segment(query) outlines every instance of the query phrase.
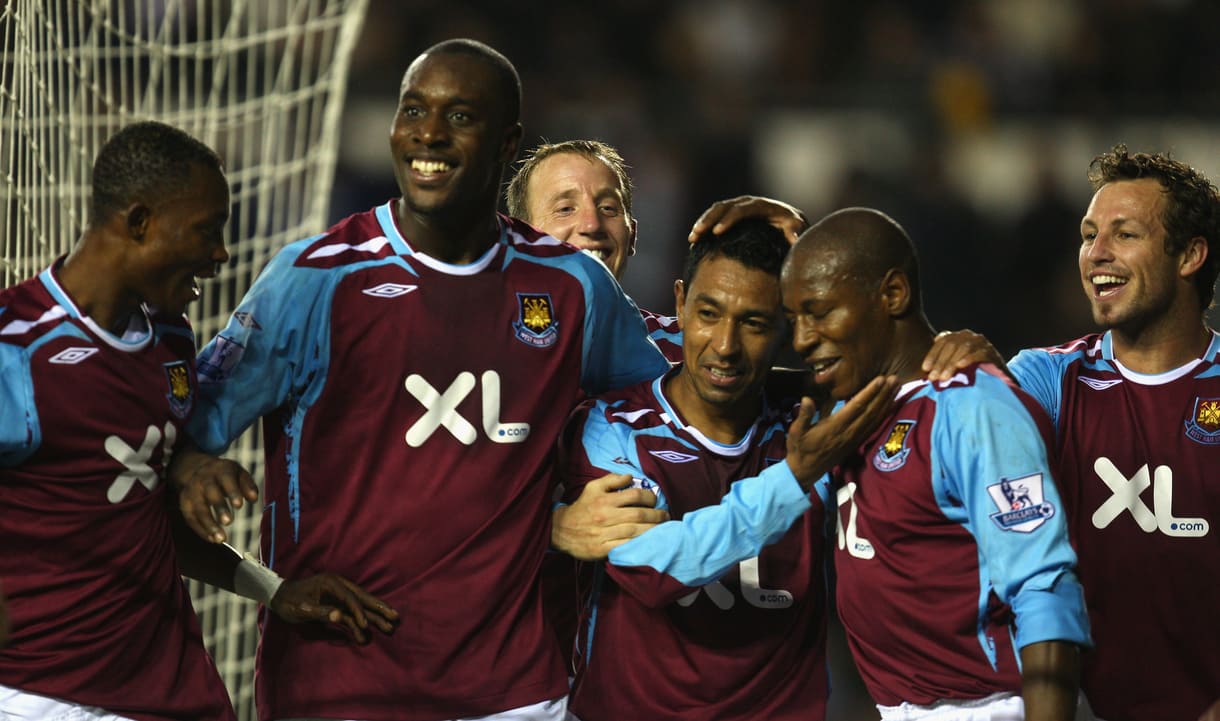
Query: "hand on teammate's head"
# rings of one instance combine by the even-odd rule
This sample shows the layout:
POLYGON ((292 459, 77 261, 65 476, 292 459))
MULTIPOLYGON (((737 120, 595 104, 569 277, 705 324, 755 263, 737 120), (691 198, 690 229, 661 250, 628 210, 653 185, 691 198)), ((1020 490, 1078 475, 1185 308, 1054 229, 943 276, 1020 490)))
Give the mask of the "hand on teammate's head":
POLYGON ((800 210, 789 204, 778 200, 759 196, 743 195, 713 203, 696 221, 688 237, 688 242, 693 243, 706 233, 720 234, 742 219, 749 218, 764 218, 773 226, 782 231, 790 243, 795 243, 799 236, 809 225, 805 216, 800 210))

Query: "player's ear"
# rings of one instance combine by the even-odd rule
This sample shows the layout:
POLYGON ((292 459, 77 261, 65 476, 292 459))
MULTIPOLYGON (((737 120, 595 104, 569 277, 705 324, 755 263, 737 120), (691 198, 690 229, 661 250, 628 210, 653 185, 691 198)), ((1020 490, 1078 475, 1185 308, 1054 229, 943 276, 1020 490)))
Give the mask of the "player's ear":
POLYGON ((679 329, 682 329, 684 321, 683 316, 683 307, 685 303, 685 289, 683 280, 679 279, 674 281, 675 308, 679 329))
POLYGON ((630 230, 627 252, 627 256, 634 256, 636 252, 636 246, 638 222, 633 216, 629 222, 630 230))
POLYGON ((141 243, 146 236, 151 218, 151 209, 143 203, 134 203, 122 212, 125 230, 129 238, 141 243))
POLYGON ((1208 257, 1209 246, 1205 237, 1195 236, 1188 241, 1179 262, 1179 275, 1183 278, 1188 278, 1198 272, 1204 265, 1208 257))
POLYGON ((506 129, 501 148, 500 159, 501 163, 506 165, 511 163, 516 158, 523 135, 523 127, 521 123, 516 123, 506 129))
POLYGON ((910 284, 905 272, 896 268, 888 270, 883 278, 879 290, 883 306, 889 315, 893 317, 900 317, 906 314, 910 309, 912 301, 910 284))

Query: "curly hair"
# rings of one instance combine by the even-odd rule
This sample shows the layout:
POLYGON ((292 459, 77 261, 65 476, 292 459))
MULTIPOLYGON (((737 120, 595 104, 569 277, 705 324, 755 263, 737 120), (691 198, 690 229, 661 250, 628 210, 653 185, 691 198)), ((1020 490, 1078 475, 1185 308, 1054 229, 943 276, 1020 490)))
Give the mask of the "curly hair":
POLYGON ((556 143, 543 143, 530 152, 521 162, 516 173, 508 185, 506 193, 506 203, 509 215, 529 222, 528 192, 529 181, 538 165, 547 158, 558 154, 569 153, 584 157, 591 162, 602 162, 612 171, 618 180, 625 213, 630 217, 633 186, 626 163, 617 149, 598 140, 572 140, 556 143))
POLYGON ((1208 253, 1206 260, 1194 278, 1195 287, 1203 308, 1209 307, 1213 301, 1215 283, 1220 271, 1220 192, 1200 171, 1165 154, 1130 153, 1124 144, 1118 144, 1109 151, 1094 158, 1089 167, 1088 177, 1095 191, 1112 182, 1149 178, 1158 180, 1168 200, 1161 221, 1166 230, 1165 250, 1170 256, 1181 253, 1192 238, 1202 237, 1207 241, 1208 253))
POLYGON ((143 121, 126 126, 110 137, 97 154, 92 171, 92 194, 89 211, 91 224, 102 222, 134 201, 153 202, 187 191, 192 169, 197 163, 223 172, 223 164, 217 153, 200 141, 180 129, 155 121, 143 121))

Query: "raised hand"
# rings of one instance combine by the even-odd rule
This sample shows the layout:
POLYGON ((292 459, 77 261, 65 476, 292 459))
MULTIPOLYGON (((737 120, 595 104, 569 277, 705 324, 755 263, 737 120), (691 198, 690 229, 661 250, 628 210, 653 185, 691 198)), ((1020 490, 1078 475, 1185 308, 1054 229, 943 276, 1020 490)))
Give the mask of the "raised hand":
POLYGON ((777 200, 759 196, 743 195, 713 203, 696 221, 688 237, 688 242, 694 243, 704 233, 720 234, 737 222, 746 218, 762 218, 785 234, 790 243, 795 243, 799 235, 810 225, 803 213, 792 205, 777 200))
POLYGON ((846 402, 839 411, 811 424, 816 409, 814 400, 808 397, 802 399, 798 415, 789 428, 786 460, 801 486, 808 491, 818 479, 858 447, 877 426, 892 410, 898 384, 896 376, 878 376, 846 402))

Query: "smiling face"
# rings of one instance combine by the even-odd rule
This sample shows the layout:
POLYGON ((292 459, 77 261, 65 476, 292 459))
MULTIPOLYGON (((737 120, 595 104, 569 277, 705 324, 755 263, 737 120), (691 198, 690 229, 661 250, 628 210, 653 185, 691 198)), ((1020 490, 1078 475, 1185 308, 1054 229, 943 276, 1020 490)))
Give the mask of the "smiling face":
POLYGON ((489 61, 473 55, 454 52, 439 52, 422 55, 409 67, 402 81, 399 105, 392 124, 390 138, 395 174, 407 210, 424 215, 457 213, 495 203, 503 168, 514 157, 521 135, 521 126, 508 118, 508 89, 489 61))
POLYGON ((1107 183, 1096 192, 1082 221, 1079 265, 1083 287, 1091 305, 1095 322, 1106 328, 1120 328, 1137 331, 1162 317, 1183 292, 1193 293, 1189 283, 1183 282, 1179 275, 1181 257, 1165 253, 1166 231, 1162 223, 1167 202, 1161 183, 1153 178, 1107 183))
POLYGON ((229 258, 224 242, 224 230, 229 217, 230 205, 229 189, 225 177, 218 169, 200 164, 193 164, 187 188, 149 206, 141 206, 131 213, 136 227, 131 228, 140 238, 131 247, 128 282, 142 301, 168 314, 179 315, 200 293, 196 278, 212 278, 229 258))
POLYGON ((813 373, 813 382, 825 389, 836 400, 849 398, 889 365, 893 342, 891 318, 878 283, 864 282, 851 273, 843 249, 798 249, 793 252, 785 266, 781 282, 784 311, 793 327, 793 346, 813 373))
POLYGON ((560 152, 541 160, 530 175, 526 191, 528 217, 522 218, 545 233, 593 254, 604 262, 615 277, 621 280, 629 257, 635 253, 636 223, 625 207, 624 192, 615 173, 603 161, 573 152, 560 152))
POLYGON ((734 416, 751 422, 757 414, 761 390, 785 334, 785 326, 781 311, 778 279, 773 275, 724 256, 710 256, 700 263, 687 288, 680 280, 675 286, 679 325, 683 333, 684 365, 671 390, 674 401, 693 424, 699 426, 698 418, 702 416, 734 416))

